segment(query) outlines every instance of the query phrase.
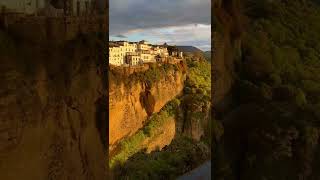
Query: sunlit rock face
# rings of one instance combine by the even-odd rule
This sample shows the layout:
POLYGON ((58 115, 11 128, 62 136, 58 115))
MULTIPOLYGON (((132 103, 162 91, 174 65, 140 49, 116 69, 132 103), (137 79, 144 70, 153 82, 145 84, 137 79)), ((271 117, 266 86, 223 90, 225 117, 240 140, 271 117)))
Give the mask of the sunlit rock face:
POLYGON ((113 145, 116 145, 120 140, 133 134, 139 129, 143 127, 144 123, 151 114, 159 112, 162 107, 171 100, 182 92, 186 75, 180 71, 172 70, 163 77, 161 77, 161 80, 153 83, 153 85, 149 86, 142 82, 138 81, 130 86, 126 86, 121 82, 116 84, 115 80, 110 79, 109 86, 109 144, 112 150, 113 145))

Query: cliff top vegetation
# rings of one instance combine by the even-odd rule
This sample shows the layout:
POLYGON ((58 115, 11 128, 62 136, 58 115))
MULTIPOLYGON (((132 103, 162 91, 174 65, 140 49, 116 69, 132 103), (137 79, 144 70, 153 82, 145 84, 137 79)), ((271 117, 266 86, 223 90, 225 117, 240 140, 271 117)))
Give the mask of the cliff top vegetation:
MULTIPOLYGON (((222 146, 218 149, 215 161, 216 167, 216 178, 239 179, 296 179, 300 177, 307 179, 317 179, 319 176, 320 148, 318 143, 320 131, 320 113, 319 109, 320 99, 320 75, 320 37, 319 33, 320 27, 320 6, 311 0, 276 0, 272 1, 266 0, 245 0, 240 4, 234 3, 227 7, 222 7, 228 10, 230 17, 235 16, 239 11, 246 19, 242 21, 244 29, 237 29, 243 32, 241 39, 241 45, 238 49, 241 53, 241 58, 234 58, 235 70, 235 83, 233 91, 234 99, 234 107, 227 116, 222 116, 225 132, 222 146), (232 5, 236 9, 228 9, 232 5)), ((224 27, 229 25, 218 22, 224 27)), ((228 1, 230 5, 234 1, 228 1)))

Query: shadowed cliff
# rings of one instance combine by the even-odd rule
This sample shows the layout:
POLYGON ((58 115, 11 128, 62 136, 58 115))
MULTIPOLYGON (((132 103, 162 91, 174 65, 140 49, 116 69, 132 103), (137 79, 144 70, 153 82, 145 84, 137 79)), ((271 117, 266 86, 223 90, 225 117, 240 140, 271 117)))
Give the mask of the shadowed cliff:
POLYGON ((240 58, 241 54, 241 37, 243 32, 243 28, 244 18, 240 11, 240 1, 236 0, 218 0, 213 3, 213 36, 212 43, 214 48, 212 68, 212 72, 214 79, 213 103, 213 107, 215 110, 217 116, 223 113, 228 110, 229 107, 232 102, 232 90, 235 80, 236 76, 235 71, 235 65, 236 61, 240 58))
POLYGON ((35 180, 50 179, 106 179, 106 130, 106 106, 102 101, 107 101, 106 86, 106 73, 104 69, 106 65, 103 60, 104 56, 102 52, 106 52, 105 43, 95 35, 89 36, 81 36, 60 46, 48 45, 41 46, 31 45, 26 42, 17 41, 6 33, 0 31, 1 45, 0 49, 2 61, 0 67, 1 71, 0 112, 0 179, 31 179, 35 180))

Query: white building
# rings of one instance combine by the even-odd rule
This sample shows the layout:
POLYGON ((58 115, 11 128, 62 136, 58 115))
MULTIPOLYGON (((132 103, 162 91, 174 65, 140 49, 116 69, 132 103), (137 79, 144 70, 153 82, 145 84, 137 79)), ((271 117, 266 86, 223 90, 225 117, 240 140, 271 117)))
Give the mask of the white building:
POLYGON ((119 66, 123 64, 124 64, 124 62, 123 53, 124 53, 122 48, 120 48, 122 47, 116 44, 110 44, 109 42, 109 63, 113 65, 119 66))
POLYGON ((117 66, 129 65, 133 66, 140 65, 144 63, 153 63, 157 62, 155 57, 158 55, 162 57, 164 57, 168 56, 168 51, 166 47, 152 45, 145 41, 135 42, 120 41, 116 41, 114 42, 109 42, 109 64, 117 66))
POLYGON ((141 55, 139 53, 135 52, 134 53, 130 52, 132 53, 127 53, 127 64, 131 65, 132 66, 139 65, 143 63, 142 58, 141 60, 141 55))

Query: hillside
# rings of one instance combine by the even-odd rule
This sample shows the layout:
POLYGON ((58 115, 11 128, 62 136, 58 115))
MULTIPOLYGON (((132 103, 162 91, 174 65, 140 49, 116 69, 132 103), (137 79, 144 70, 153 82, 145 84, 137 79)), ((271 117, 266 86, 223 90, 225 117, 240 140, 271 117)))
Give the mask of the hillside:
POLYGON ((320 6, 311 0, 280 0, 276 1, 262 0, 249 0, 243 1, 234 0, 230 1, 218 1, 215 5, 217 36, 215 61, 218 75, 215 90, 220 93, 216 95, 216 119, 223 123, 224 134, 218 143, 222 145, 215 149, 216 155, 214 159, 215 169, 215 179, 319 179, 320 149, 319 141, 320 133, 320 114, 319 109, 320 101, 319 97, 320 93, 320 54, 319 50, 320 44, 320 6), (229 52, 228 56, 223 52, 229 52))
POLYGON ((210 62, 211 62, 211 51, 206 51, 202 54, 204 54, 204 56, 206 59, 207 60, 210 62))

